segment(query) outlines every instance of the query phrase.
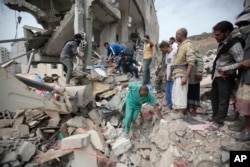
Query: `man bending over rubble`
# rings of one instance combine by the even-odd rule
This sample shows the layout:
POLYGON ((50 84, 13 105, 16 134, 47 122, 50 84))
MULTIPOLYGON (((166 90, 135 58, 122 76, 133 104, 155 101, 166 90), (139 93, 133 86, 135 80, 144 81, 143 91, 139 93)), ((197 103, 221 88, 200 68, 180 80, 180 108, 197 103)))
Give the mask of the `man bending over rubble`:
POLYGON ((151 104, 161 120, 160 122, 163 123, 167 122, 164 120, 157 103, 155 98, 149 90, 147 86, 145 85, 143 85, 133 82, 128 85, 129 84, 127 84, 122 87, 124 87, 128 86, 128 87, 130 90, 126 98, 126 109, 125 118, 123 119, 123 123, 125 130, 125 134, 126 136, 129 134, 130 130, 131 123, 135 121, 137 119, 139 112, 140 114, 142 104, 147 103, 151 104))

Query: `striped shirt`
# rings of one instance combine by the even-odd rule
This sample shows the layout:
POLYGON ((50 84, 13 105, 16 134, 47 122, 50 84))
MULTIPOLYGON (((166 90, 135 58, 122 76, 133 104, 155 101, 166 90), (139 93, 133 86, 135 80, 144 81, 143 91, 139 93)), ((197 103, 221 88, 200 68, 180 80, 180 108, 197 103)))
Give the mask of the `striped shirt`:
MULTIPOLYGON (((222 54, 218 59, 216 63, 215 72, 214 77, 220 77, 220 71, 226 72, 226 74, 236 74, 236 69, 239 68, 240 64, 243 60, 244 51, 240 42, 237 42, 232 46, 226 54, 222 54)), ((222 49, 224 45, 226 45, 228 41, 233 37, 231 36, 230 35, 227 39, 220 43, 217 52, 219 52, 221 48, 222 49)))

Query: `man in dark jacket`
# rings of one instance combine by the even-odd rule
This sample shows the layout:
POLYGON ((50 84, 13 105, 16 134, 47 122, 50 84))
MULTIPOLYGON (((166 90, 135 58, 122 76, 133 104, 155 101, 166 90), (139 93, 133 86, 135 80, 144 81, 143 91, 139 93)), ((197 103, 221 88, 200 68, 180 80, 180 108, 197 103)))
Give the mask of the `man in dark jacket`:
POLYGON ((138 71, 137 67, 134 66, 134 64, 137 65, 139 65, 137 61, 133 60, 133 58, 129 56, 125 56, 125 53, 124 55, 122 51, 121 54, 121 58, 118 63, 118 67, 117 65, 116 69, 119 69, 120 65, 122 67, 123 71, 125 74, 129 72, 132 74, 132 79, 130 80, 134 80, 134 81, 138 79, 139 79, 138 71))
POLYGON ((215 130, 224 125, 224 121, 227 115, 229 103, 231 92, 235 83, 236 74, 236 70, 239 68, 241 63, 243 59, 243 50, 242 46, 241 41, 238 37, 234 37, 232 34, 233 28, 233 24, 227 21, 223 21, 218 23, 213 27, 213 31, 215 38, 219 44, 217 52, 217 56, 214 62, 212 73, 212 79, 213 79, 211 97, 213 113, 211 121, 213 121, 211 128, 211 130, 215 130))

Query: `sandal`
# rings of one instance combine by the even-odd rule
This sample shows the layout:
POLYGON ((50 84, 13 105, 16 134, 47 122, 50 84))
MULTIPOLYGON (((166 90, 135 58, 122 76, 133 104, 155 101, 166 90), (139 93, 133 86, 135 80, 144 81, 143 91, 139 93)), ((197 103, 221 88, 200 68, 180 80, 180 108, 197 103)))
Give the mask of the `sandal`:
POLYGON ((244 141, 242 142, 246 141, 250 141, 250 132, 244 131, 243 130, 240 134, 235 136, 234 138, 239 141, 244 141))
POLYGON ((208 129, 209 131, 213 131, 217 130, 221 127, 223 126, 218 124, 214 122, 213 122, 208 129))

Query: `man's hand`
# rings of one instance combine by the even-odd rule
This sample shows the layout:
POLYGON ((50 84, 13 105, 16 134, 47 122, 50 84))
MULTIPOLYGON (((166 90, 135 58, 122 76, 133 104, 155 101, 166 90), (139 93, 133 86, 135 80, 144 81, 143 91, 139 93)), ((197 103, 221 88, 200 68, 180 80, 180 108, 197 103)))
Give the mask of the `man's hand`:
POLYGON ((242 67, 246 68, 250 68, 250 59, 246 60, 244 60, 241 65, 242 65, 242 67))
POLYGON ((182 80, 182 85, 186 85, 188 80, 188 78, 187 77, 183 77, 182 80))
POLYGON ((202 75, 200 75, 196 74, 195 77, 196 82, 197 81, 201 81, 202 79, 202 75))
POLYGON ((226 74, 224 71, 219 71, 220 74, 223 79, 226 80, 228 76, 226 74))

